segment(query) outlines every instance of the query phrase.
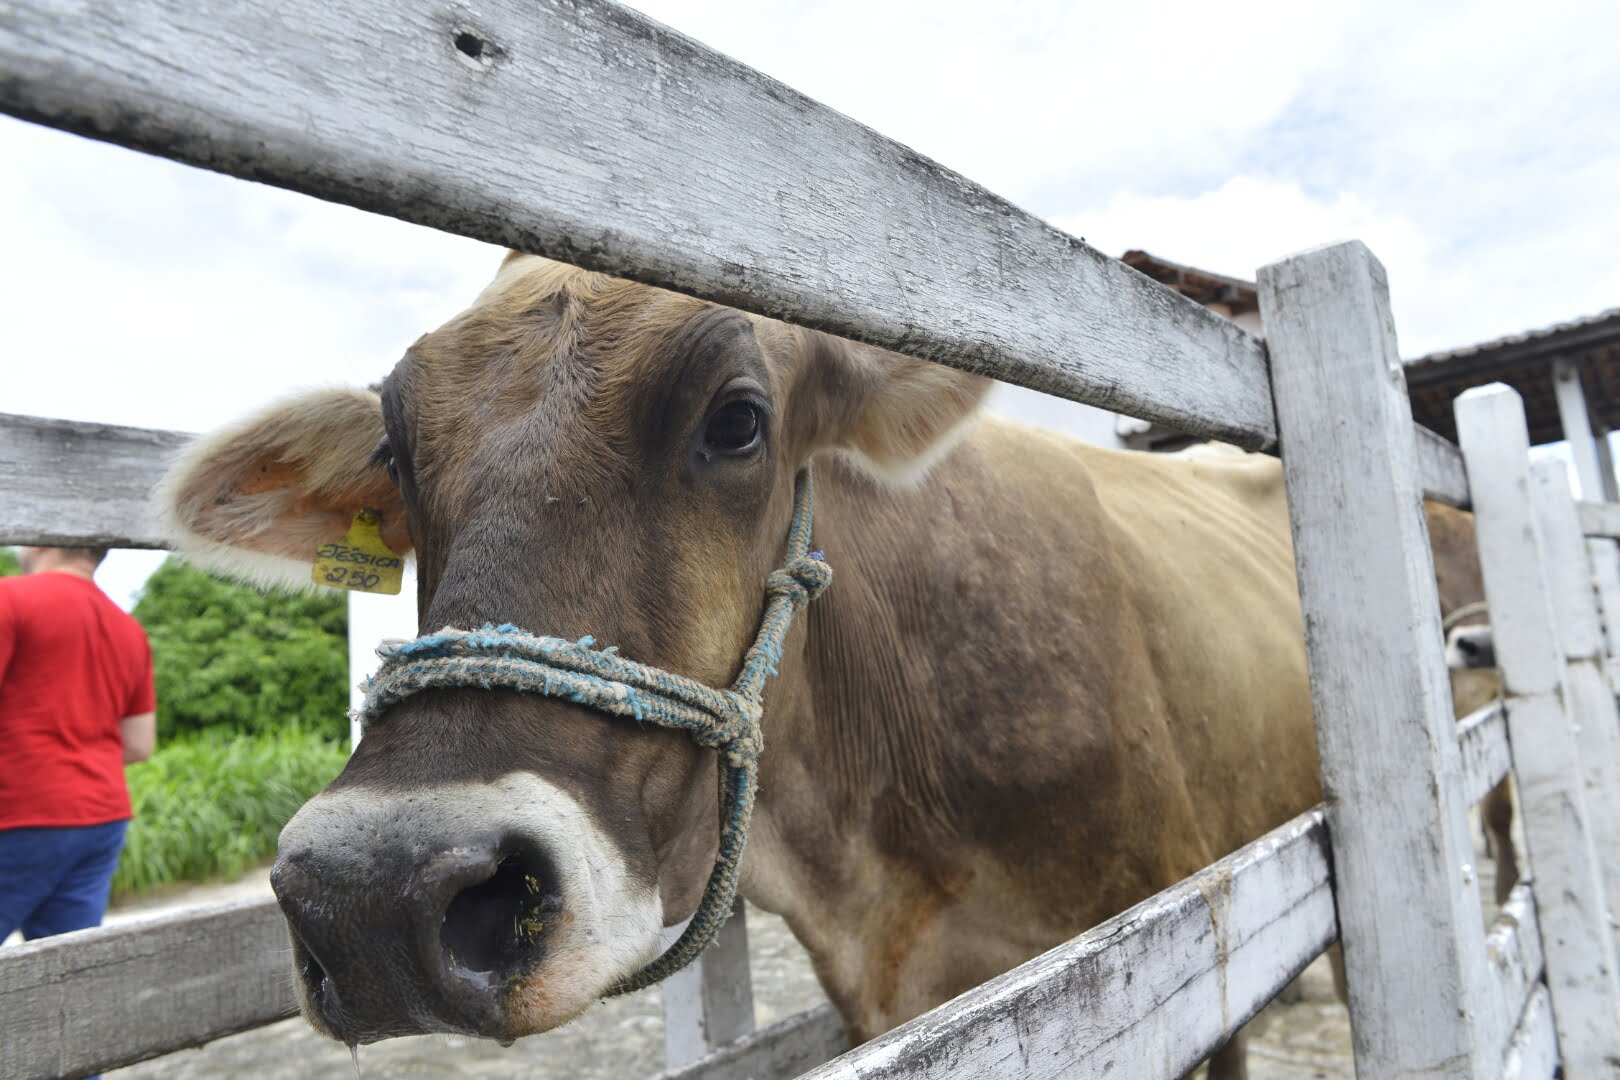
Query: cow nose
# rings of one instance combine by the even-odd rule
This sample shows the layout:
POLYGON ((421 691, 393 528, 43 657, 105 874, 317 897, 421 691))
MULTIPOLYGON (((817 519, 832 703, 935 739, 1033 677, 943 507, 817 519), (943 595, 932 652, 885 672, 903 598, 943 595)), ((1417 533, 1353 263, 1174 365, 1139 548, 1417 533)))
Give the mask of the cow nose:
POLYGON ((358 861, 349 845, 285 844, 270 879, 292 934, 295 966, 312 1020, 346 1043, 369 1042, 398 1035, 446 1031, 509 1039, 506 996, 528 967, 543 958, 548 927, 559 920, 562 904, 553 863, 538 846, 517 835, 493 835, 441 844, 403 843, 394 850, 372 848, 358 861))

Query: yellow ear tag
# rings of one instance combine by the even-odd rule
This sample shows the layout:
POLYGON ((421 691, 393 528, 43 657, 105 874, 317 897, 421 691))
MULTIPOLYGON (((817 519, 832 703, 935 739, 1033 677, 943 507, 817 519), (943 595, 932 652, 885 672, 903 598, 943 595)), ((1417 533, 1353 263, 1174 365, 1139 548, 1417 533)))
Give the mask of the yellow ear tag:
POLYGON ((324 545, 316 552, 311 578, 314 583, 333 588, 391 595, 401 593, 404 559, 387 546, 380 534, 381 515, 373 510, 364 509, 357 512, 343 541, 324 545))

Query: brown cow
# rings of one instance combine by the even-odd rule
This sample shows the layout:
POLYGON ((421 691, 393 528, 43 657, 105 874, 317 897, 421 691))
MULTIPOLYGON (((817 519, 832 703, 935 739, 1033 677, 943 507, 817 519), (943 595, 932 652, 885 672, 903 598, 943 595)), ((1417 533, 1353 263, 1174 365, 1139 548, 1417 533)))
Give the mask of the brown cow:
MULTIPOLYGON (((791 924, 854 1039, 865 1040, 1093 926, 1316 804, 1320 793, 1282 478, 1276 460, 1246 455, 1161 456, 1107 451, 975 412, 989 384, 968 374, 533 257, 513 256, 470 309, 412 346, 381 389, 314 392, 198 442, 167 485, 174 526, 194 554, 235 570, 307 582, 313 551, 343 534, 357 510, 380 510, 392 546, 416 551, 421 628, 512 622, 537 632, 616 643, 627 656, 724 687, 760 620, 763 580, 781 559, 795 471, 816 461, 815 538, 837 578, 794 627, 767 701, 760 795, 743 871, 746 896, 791 924)), ((566 1022, 657 952, 659 930, 692 915, 716 849, 715 759, 682 737, 549 698, 463 689, 427 691, 396 706, 374 725, 341 775, 285 828, 273 881, 292 931, 303 1012, 318 1029, 351 1043, 422 1031, 457 1031, 509 1040, 566 1022), (527 885, 548 897, 542 933, 514 932, 527 885)), ((1213 1064, 1214 1077, 1242 1075, 1237 1039, 1213 1064)))

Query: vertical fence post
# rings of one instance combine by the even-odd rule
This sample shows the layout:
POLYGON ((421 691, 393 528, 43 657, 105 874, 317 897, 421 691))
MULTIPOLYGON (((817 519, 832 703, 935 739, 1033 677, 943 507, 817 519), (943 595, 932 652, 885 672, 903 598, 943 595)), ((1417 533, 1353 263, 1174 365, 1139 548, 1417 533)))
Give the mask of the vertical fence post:
POLYGON ((1495 1076, 1501 1065, 1481 1033, 1481 1017, 1494 1015, 1471 846, 1437 597, 1416 460, 1416 439, 1381 266, 1363 244, 1351 242, 1305 252, 1261 269, 1259 286, 1294 540, 1335 874, 1335 892, 1346 965, 1357 1075, 1365 1078, 1495 1076))
POLYGON ((1561 359, 1554 362, 1552 373, 1555 398, 1563 431, 1575 466, 1581 497, 1588 501, 1603 501, 1605 493, 1598 448, 1586 401, 1579 367, 1567 360, 1561 359))
POLYGON ((1613 1076, 1620 1063, 1620 985, 1617 981, 1614 940, 1608 921, 1569 708, 1572 702, 1546 569, 1549 559, 1532 503, 1527 430, 1519 394, 1498 384, 1465 391, 1455 405, 1459 436, 1467 468, 1498 667, 1502 675, 1510 739, 1555 1022, 1566 1078, 1613 1076))
POLYGON ((1602 537, 1587 538, 1586 548, 1594 576, 1606 653, 1611 657, 1620 655, 1620 548, 1613 540, 1602 537))
POLYGON ((1542 539, 1551 595, 1565 666, 1569 696, 1566 703, 1574 729, 1585 786, 1586 803, 1612 929, 1620 900, 1620 714, 1608 670, 1587 546, 1570 490, 1567 468, 1561 461, 1547 460, 1532 465, 1532 498, 1542 539))
MULTIPOLYGON (((713 1050, 754 1031, 755 1024, 744 901, 739 897, 730 916, 713 942, 694 963, 665 979, 660 988, 664 1014, 667 1067, 673 1069, 697 1060, 713 1050)), ((667 931, 665 945, 671 943, 680 927, 667 931)))

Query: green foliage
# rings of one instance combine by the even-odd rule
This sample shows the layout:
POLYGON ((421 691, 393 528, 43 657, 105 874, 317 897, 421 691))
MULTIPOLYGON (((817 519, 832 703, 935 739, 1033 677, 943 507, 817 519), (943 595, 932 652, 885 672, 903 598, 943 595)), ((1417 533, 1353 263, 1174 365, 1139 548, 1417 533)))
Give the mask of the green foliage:
POLYGON ((193 733, 161 746, 147 762, 128 768, 127 775, 135 815, 113 884, 115 898, 176 882, 234 878, 274 852, 279 831, 294 812, 342 769, 347 757, 347 745, 293 725, 262 734, 239 734, 217 728, 193 733))
POLYGON ((347 611, 342 594, 325 591, 317 593, 262 592, 226 582, 171 557, 148 580, 133 613, 146 629, 154 654, 159 740, 206 728, 225 727, 245 732, 266 733, 296 724, 335 740, 347 736, 347 611))
POLYGON ((13 548, 0 545, 0 577, 12 576, 21 574, 21 569, 17 554, 13 548))

